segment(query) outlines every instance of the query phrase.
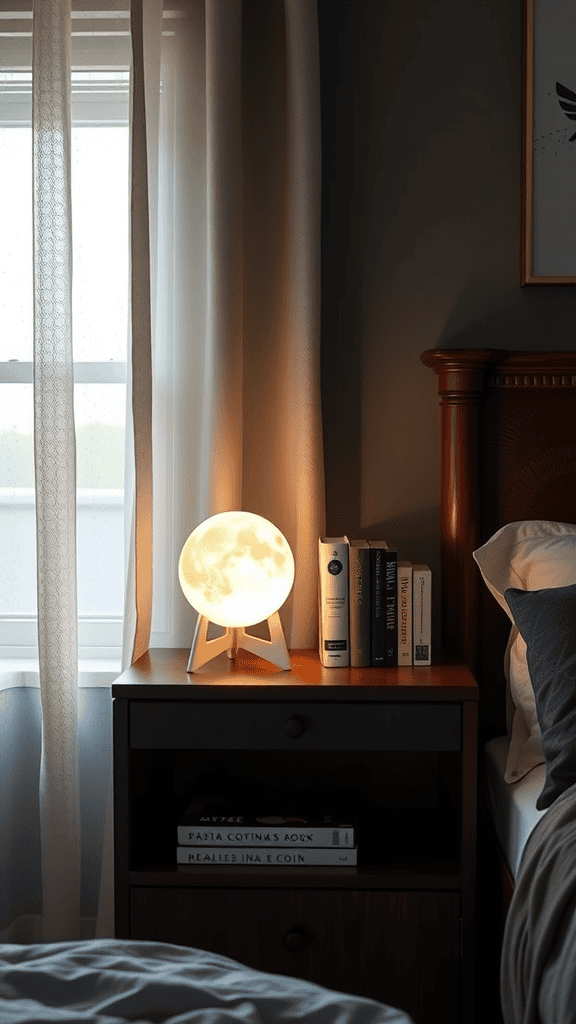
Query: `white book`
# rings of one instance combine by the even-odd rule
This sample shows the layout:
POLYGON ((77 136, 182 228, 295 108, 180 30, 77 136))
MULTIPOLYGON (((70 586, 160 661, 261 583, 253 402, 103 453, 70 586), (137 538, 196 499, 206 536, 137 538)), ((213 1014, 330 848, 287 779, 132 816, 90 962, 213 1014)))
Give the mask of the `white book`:
POLYGON ((412 592, 413 568, 411 563, 407 561, 398 561, 397 566, 398 614, 398 666, 411 666, 413 662, 412 611, 412 592))
POLYGON ((321 664, 327 667, 349 667, 349 546, 348 537, 319 538, 319 552, 318 565, 319 569, 318 588, 319 610, 319 653, 321 664))
POLYGON ((413 565, 413 666, 422 666, 431 665, 431 569, 426 565, 413 565))
POLYGON ((322 848, 293 849, 289 848, 257 848, 205 847, 177 846, 177 864, 195 864, 204 865, 208 864, 246 866, 277 866, 332 865, 353 866, 357 864, 357 848, 346 849, 322 848))
POLYGON ((296 849, 314 847, 352 848, 355 844, 355 826, 351 824, 340 824, 340 820, 326 815, 319 817, 306 816, 298 817, 288 815, 284 819, 281 814, 259 816, 239 815, 194 814, 184 816, 177 827, 178 846, 264 846, 268 847, 287 846, 296 849))

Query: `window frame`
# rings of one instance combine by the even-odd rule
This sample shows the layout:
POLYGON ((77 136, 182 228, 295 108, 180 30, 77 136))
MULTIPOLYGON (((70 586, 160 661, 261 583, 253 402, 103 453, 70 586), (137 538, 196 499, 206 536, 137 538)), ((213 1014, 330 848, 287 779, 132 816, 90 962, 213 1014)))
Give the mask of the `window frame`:
MULTIPOLYGON (((182 646, 181 628, 177 612, 179 597, 176 572, 176 543, 181 531, 176 496, 178 488, 173 469, 177 445, 173 386, 175 357, 171 325, 160 318, 156 326, 157 340, 154 356, 155 395, 154 422, 154 599, 150 647, 182 646)), ((75 36, 82 36, 76 53, 90 55, 90 72, 112 72, 129 70, 123 58, 123 40, 99 37, 130 36, 128 9, 97 14, 98 24, 89 22, 83 13, 72 11, 72 27, 72 73, 86 73, 89 65, 74 60, 75 36), (103 20, 110 15, 110 25, 103 20)), ((121 664, 123 616, 79 616, 79 659, 98 660, 102 665, 121 664)), ((0 620, 0 666, 12 659, 37 659, 37 619, 29 616, 3 616, 0 620)), ((3 71, 26 71, 30 66, 31 42, 31 0, 27 14, 20 9, 12 15, 14 5, 0 1, 0 13, 5 12, 0 24, 0 36, 15 35, 9 62, 2 62, 3 71)), ((76 383, 125 383, 130 391, 130 375, 126 362, 75 362, 74 377, 76 383)), ((12 359, 0 364, 0 383, 28 383, 33 381, 33 363, 12 359)), ((174 100, 170 69, 166 69, 163 94, 163 129, 168 150, 174 131, 174 100)), ((186 16, 177 0, 164 0, 165 37, 176 36, 174 20, 186 16)), ((179 219, 173 203, 163 226, 165 247, 169 252, 179 219)), ((171 267, 163 267, 165 300, 172 309, 177 307, 177 296, 171 267)), ((84 104, 84 118, 74 109, 75 123, 92 123, 88 104, 84 104)), ((125 524, 130 522, 132 498, 128 494, 128 504, 125 497, 125 524)), ((174 171, 165 172, 174 194, 176 186, 174 171)), ((125 474, 131 487, 132 469, 128 463, 125 474)), ((132 430, 131 425, 127 424, 127 452, 132 430)))
MULTIPOLYGON (((93 614, 78 616, 78 637, 80 657, 87 659, 118 659, 121 653, 123 616, 117 615, 101 615, 93 614)), ((0 617, 0 658, 34 658, 37 647, 37 616, 3 613, 0 617)), ((115 361, 101 362, 74 362, 74 383, 100 384, 105 383, 126 384, 126 363, 115 361)), ((79 488, 77 495, 77 505, 110 505, 116 507, 125 503, 124 491, 116 489, 91 490, 79 488)), ((0 362, 0 384, 21 383, 33 384, 33 362, 11 360, 7 362, 0 362)), ((34 488, 0 488, 0 505, 20 506, 29 508, 35 506, 34 488)))

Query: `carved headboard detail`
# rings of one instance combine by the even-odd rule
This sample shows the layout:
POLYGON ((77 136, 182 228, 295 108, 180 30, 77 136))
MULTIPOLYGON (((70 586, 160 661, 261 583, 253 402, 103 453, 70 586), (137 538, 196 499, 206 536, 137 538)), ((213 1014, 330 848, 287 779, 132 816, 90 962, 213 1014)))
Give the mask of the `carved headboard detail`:
POLYGON ((473 671, 481 687, 482 740, 505 730, 505 703, 502 662, 510 624, 485 587, 471 553, 505 523, 526 519, 546 519, 576 523, 576 352, 510 352, 489 349, 451 350, 427 350, 420 359, 437 373, 441 403, 442 446, 441 463, 442 598, 442 641, 444 658, 463 657, 473 671))

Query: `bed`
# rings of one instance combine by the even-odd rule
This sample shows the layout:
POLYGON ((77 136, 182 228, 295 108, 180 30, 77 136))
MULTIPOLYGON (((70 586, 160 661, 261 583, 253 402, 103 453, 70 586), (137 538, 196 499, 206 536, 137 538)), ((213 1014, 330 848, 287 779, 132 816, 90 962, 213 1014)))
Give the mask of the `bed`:
POLYGON ((481 808, 478 877, 478 975, 483 993, 495 987, 504 1024, 568 1024, 576 1019, 576 760, 574 739, 576 724, 576 467, 576 352, 512 352, 485 350, 429 350, 421 360, 437 374, 442 410, 441 503, 443 656, 465 659, 478 681, 480 692, 481 808))
MULTIPOLYGON (((491 954, 495 986, 500 988, 504 1023, 576 1024, 576 913, 576 768, 570 757, 570 728, 576 726, 566 642, 560 651, 545 650, 540 663, 546 668, 552 655, 564 670, 558 686, 550 686, 550 673, 542 672, 538 698, 544 729, 535 735, 536 695, 527 694, 534 706, 518 735, 522 752, 531 756, 517 767, 510 753, 513 722, 522 723, 504 675, 511 658, 511 630, 517 619, 533 647, 531 630, 547 641, 574 632, 576 568, 569 565, 576 514, 576 353, 511 353, 487 350, 430 350, 421 359, 437 374, 442 407, 441 501, 443 658, 467 661, 480 685, 481 843, 478 867, 478 1020, 498 1021, 489 1003, 491 954), (498 578, 494 568, 510 561, 503 548, 519 543, 545 555, 529 563, 542 574, 498 578), (541 628, 549 609, 531 605, 533 595, 544 595, 562 629, 541 628), (559 555, 550 571, 550 547, 559 555), (547 806, 536 804, 547 788, 547 806)), ((120 1024, 125 1021, 183 1024, 278 1024, 410 1024, 405 1013, 363 998, 335 992, 301 980, 256 971, 218 955, 182 947, 125 940, 95 940, 91 942, 0 947, 0 1020, 13 1024, 52 1021, 86 1024, 120 1024)))
POLYGON ((166 1024, 302 1024, 412 1024, 406 1013, 364 998, 342 994, 302 980, 256 971, 220 955, 169 944, 102 939, 35 945, 0 945, 0 1019, 3 1024, 41 1024, 46 1021, 67 1024, 123 1024, 127 1022, 166 1024))

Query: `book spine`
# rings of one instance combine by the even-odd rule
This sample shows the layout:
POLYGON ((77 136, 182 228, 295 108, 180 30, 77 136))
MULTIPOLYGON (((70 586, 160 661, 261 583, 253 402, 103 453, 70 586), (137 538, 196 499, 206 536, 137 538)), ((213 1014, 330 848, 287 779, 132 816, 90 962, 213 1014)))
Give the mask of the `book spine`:
POLYGON ((412 617, 412 564, 405 561, 398 561, 398 666, 411 666, 413 662, 412 617))
POLYGON ((177 846, 177 864, 208 864, 265 866, 338 865, 352 866, 357 864, 357 849, 340 850, 334 849, 305 849, 301 850, 291 849, 210 847, 203 848, 184 846, 177 846))
POLYGON ((347 537, 319 539, 319 652, 321 664, 326 667, 345 667, 349 665, 349 546, 347 537))
POLYGON ((178 845, 242 847, 263 846, 274 848, 313 848, 317 847, 342 848, 352 848, 354 844, 354 827, 340 827, 336 828, 322 827, 291 830, 287 827, 259 826, 255 829, 243 827, 205 827, 180 824, 177 829, 178 845))
POLYGON ((349 550, 349 617, 350 639, 350 664, 354 667, 365 667, 371 665, 370 634, 370 550, 367 540, 351 540, 349 550))
POLYGON ((427 566, 413 566, 413 664, 422 666, 431 665, 431 569, 427 566))
POLYGON ((375 667, 383 667, 386 663, 386 610, 385 553, 387 546, 384 542, 370 542, 371 615, 371 665, 375 667))
POLYGON ((395 549, 388 548, 385 554, 385 607, 386 629, 386 666, 396 666, 398 658, 398 629, 397 606, 397 553, 395 549))

